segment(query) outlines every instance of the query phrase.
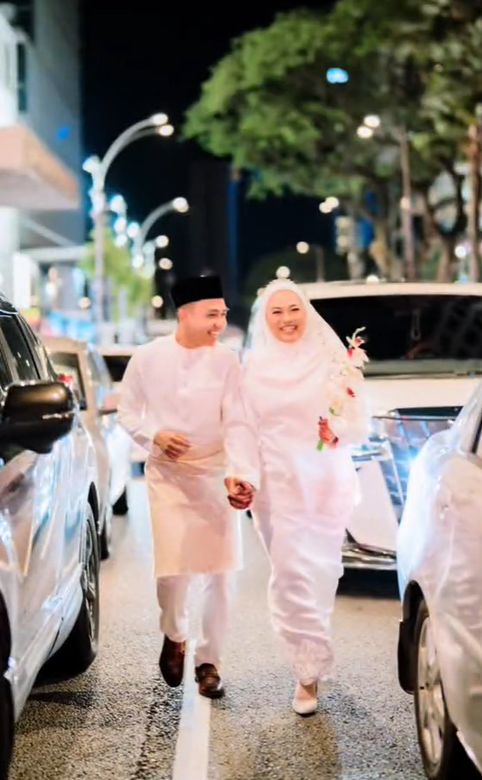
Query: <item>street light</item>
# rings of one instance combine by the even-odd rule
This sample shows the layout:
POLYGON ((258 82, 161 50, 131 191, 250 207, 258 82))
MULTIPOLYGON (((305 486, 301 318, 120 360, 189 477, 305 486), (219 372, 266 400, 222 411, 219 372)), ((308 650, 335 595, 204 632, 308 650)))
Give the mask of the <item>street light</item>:
POLYGON ((290 269, 286 266, 281 266, 276 270, 276 275, 278 279, 289 279, 291 273, 290 269))
POLYGON ((166 124, 159 127, 158 132, 158 134, 164 137, 169 137, 173 135, 174 131, 174 127, 170 124, 166 124))
POLYGON ((164 235, 160 235, 155 239, 155 243, 157 248, 166 248, 169 244, 169 240, 168 236, 164 235))
POLYGON ((88 158, 83 164, 83 168, 92 178, 92 188, 91 192, 92 206, 92 216, 94 224, 95 259, 95 319, 97 327, 97 340, 101 339, 101 328, 104 316, 104 257, 104 223, 106 206, 105 189, 106 176, 113 162, 121 151, 133 142, 150 134, 161 134, 162 127, 169 127, 169 131, 163 131, 162 135, 170 136, 174 130, 168 123, 168 116, 164 113, 159 113, 133 124, 120 134, 111 145, 102 159, 95 155, 88 158))
POLYGON ((158 264, 160 269, 167 271, 171 270, 173 267, 173 262, 169 258, 165 257, 160 260, 158 264))
POLYGON ((374 129, 365 125, 361 125, 357 130, 357 134, 359 138, 364 139, 370 139, 374 134, 374 129))
POLYGON ((365 117, 364 122, 363 124, 369 128, 375 130, 379 128, 381 123, 381 120, 379 116, 375 115, 369 115, 365 117))
POLYGON ((303 241, 301 241, 297 243, 296 248, 299 254, 307 254, 309 251, 310 247, 308 243, 303 241))
POLYGON ((144 248, 148 234, 157 221, 167 214, 173 211, 180 213, 186 213, 189 209, 188 201, 181 196, 161 205, 150 213, 143 222, 135 236, 134 241, 134 257, 143 258, 144 254, 144 248))

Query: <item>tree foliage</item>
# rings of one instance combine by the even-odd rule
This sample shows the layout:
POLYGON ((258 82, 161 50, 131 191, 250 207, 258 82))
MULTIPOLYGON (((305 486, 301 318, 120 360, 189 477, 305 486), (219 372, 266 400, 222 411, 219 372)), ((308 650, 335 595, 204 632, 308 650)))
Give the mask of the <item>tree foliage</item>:
POLYGON ((465 226, 465 214, 461 197, 461 178, 456 166, 465 149, 468 129, 474 118, 477 104, 482 101, 482 0, 339 0, 331 12, 300 10, 280 14, 268 28, 251 31, 234 41, 230 51, 215 67, 203 86, 199 101, 188 110, 183 134, 216 156, 230 158, 235 168, 251 172, 250 194, 255 197, 290 192, 315 197, 338 196, 362 209, 367 191, 376 195, 377 211, 368 215, 386 232, 390 223, 390 205, 399 198, 400 132, 408 131, 412 185, 424 202, 434 235, 440 240, 453 239, 465 226), (427 197, 435 178, 444 172, 454 180, 456 219, 448 234, 437 220, 437 206, 427 197), (367 114, 380 116, 381 126, 370 139, 361 139, 356 133, 367 114), (330 67, 341 66, 350 74, 346 84, 329 84, 325 75, 330 67))
MULTIPOLYGON (((125 291, 127 296, 128 316, 134 316, 138 313, 139 308, 149 304, 152 296, 152 274, 148 275, 133 267, 131 254, 128 246, 120 247, 116 245, 112 231, 107 227, 104 236, 104 276, 110 286, 111 295, 114 307, 116 311, 118 295, 121 291, 125 291)), ((95 273, 95 249, 93 235, 86 247, 85 255, 79 266, 85 271, 89 280, 93 280, 95 273)))

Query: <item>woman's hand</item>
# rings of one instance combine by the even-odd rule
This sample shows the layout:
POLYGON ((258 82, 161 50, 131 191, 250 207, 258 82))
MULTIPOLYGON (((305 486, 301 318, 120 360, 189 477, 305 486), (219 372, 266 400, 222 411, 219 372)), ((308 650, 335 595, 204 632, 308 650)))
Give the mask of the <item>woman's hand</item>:
POLYGON ((331 429, 328 420, 320 417, 319 424, 319 439, 324 442, 328 446, 334 448, 338 444, 338 439, 331 429))

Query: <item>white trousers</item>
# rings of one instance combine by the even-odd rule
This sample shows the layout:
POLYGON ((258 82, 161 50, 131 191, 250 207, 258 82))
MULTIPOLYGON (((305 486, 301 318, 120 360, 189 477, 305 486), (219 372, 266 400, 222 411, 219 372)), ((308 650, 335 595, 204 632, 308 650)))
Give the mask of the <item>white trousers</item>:
POLYGON ((331 630, 331 621, 339 579, 343 573, 342 560, 342 547, 345 530, 346 512, 337 518, 321 513, 308 517, 298 513, 272 513, 266 505, 254 513, 254 521, 271 563, 271 573, 268 589, 268 602, 273 629, 281 641, 295 677, 301 684, 308 685, 318 680, 327 679, 332 675, 333 653, 331 630))
POLYGON ((201 585, 201 611, 200 632, 195 651, 195 667, 208 662, 219 669, 225 640, 233 588, 233 573, 221 573, 217 574, 193 575, 182 575, 157 578, 157 596, 160 609, 160 627, 162 632, 175 643, 189 640, 190 598, 195 585, 201 585))

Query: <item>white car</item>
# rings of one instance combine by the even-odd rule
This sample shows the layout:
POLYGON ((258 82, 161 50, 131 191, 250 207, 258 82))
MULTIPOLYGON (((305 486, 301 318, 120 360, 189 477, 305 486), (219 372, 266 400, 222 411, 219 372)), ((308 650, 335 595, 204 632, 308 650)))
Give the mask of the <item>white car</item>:
MULTIPOLYGON (((121 383, 128 364, 136 347, 135 345, 126 345, 111 344, 107 345, 100 345, 99 349, 109 372, 112 383, 117 393, 119 393, 121 383)), ((148 456, 148 452, 139 445, 131 441, 130 457, 133 468, 143 471, 144 465, 148 456)))
POLYGON ((131 442, 129 437, 117 420, 116 411, 117 400, 109 373, 102 357, 95 347, 86 342, 64 337, 45 337, 43 340, 57 373, 70 383, 78 399, 84 423, 92 438, 95 447, 99 480, 98 490, 100 498, 101 518, 101 554, 103 559, 108 558, 110 541, 112 512, 117 515, 126 515, 128 510, 127 488, 130 475, 130 460, 131 442))
MULTIPOLYGON (((396 569, 396 541, 398 528, 405 501, 408 476, 412 460, 430 435, 448 426, 471 395, 482 372, 482 284, 398 283, 338 283, 301 284, 316 309, 334 329, 343 341, 359 327, 366 327, 367 349, 370 360, 365 373, 369 406, 372 417, 371 439, 353 453, 359 476, 361 497, 348 527, 344 548, 344 563, 348 568, 396 569)), ((254 304, 243 360, 249 350, 257 304, 254 304)))
POLYGON ((427 442, 412 467, 407 498, 398 536, 398 576, 403 608, 403 618, 400 625, 398 663, 400 684, 405 691, 414 694, 417 731, 425 771, 429 780, 468 780, 481 777, 475 766, 482 770, 482 387, 480 386, 451 429, 438 433, 427 442))

